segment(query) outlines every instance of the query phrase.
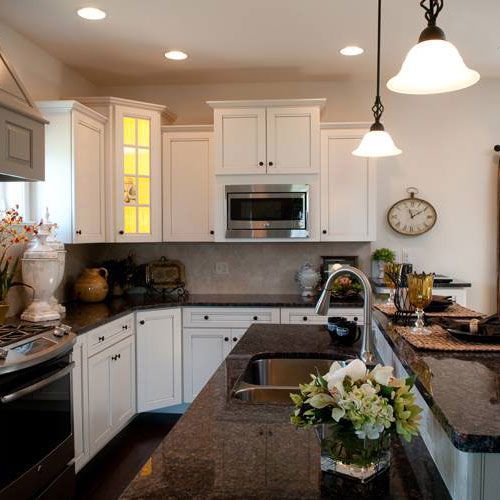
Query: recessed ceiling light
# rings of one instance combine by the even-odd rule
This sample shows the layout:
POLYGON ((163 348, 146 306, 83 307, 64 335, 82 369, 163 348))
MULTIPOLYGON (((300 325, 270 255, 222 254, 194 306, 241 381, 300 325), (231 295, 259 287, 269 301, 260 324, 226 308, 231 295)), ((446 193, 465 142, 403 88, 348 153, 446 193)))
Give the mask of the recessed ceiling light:
POLYGON ((85 7, 77 10, 77 14, 81 17, 87 20, 101 20, 105 18, 107 13, 100 9, 93 7, 85 7))
POLYGON ((184 60, 188 58, 188 54, 182 51, 178 50, 171 50, 167 52, 166 51, 165 56, 166 58, 172 60, 184 60))
POLYGON ((340 48, 340 53, 345 56, 356 56, 361 54, 365 51, 361 47, 355 46, 347 46, 341 49, 340 48))

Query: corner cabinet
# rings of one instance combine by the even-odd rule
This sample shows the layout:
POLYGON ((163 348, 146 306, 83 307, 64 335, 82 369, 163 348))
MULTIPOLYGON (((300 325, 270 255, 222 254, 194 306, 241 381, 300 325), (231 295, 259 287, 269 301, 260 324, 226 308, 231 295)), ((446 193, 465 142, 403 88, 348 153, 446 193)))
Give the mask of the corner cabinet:
POLYGON ((181 309, 155 309, 150 311, 138 312, 136 316, 137 372, 137 394, 138 412, 149 411, 182 403, 182 342, 181 309))
POLYGON ((213 126, 167 126, 162 128, 163 163, 163 241, 214 241, 214 223, 213 219, 214 207, 213 148, 213 126))
POLYGON ((175 117, 165 106, 112 97, 91 97, 76 99, 107 117, 106 172, 107 194, 106 203, 106 211, 108 218, 106 241, 111 242, 158 242, 162 240, 161 137, 161 124, 172 122, 175 117))
POLYGON ((325 103, 325 99, 306 99, 302 100, 238 101, 209 101, 208 103, 214 110, 215 174, 299 174, 318 173, 320 166, 320 111, 325 103))
POLYGON ((35 213, 38 220, 44 216, 47 208, 51 219, 58 224, 58 237, 65 243, 97 243, 104 242, 106 237, 105 226, 105 174, 104 151, 105 144, 104 131, 107 118, 74 100, 41 101, 36 104, 50 124, 46 126, 45 167, 45 182, 36 184, 35 213))
POLYGON ((347 128, 332 124, 331 126, 325 125, 321 132, 321 241, 374 241, 376 237, 376 173, 374 161, 352 155, 352 151, 356 148, 367 129, 357 128, 347 128))

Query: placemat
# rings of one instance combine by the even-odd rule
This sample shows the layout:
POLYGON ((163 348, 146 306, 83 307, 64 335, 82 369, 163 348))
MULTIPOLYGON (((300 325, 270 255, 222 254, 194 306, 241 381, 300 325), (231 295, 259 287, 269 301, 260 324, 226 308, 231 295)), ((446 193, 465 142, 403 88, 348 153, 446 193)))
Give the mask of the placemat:
MULTIPOLYGON (((468 308, 462 306, 458 304, 452 304, 446 311, 440 312, 433 312, 425 313, 425 317, 443 317, 466 318, 477 318, 485 316, 484 314, 478 312, 468 308)), ((396 307, 392 304, 383 303, 381 304, 375 304, 375 308, 376 308, 385 314, 389 316, 393 316, 397 311, 396 307)))
POLYGON ((413 346, 419 349, 449 351, 467 351, 500 352, 500 344, 490 344, 466 342, 455 338, 439 325, 431 325, 427 327, 432 331, 429 335, 423 335, 415 334, 411 332, 412 327, 395 326, 395 331, 413 346))

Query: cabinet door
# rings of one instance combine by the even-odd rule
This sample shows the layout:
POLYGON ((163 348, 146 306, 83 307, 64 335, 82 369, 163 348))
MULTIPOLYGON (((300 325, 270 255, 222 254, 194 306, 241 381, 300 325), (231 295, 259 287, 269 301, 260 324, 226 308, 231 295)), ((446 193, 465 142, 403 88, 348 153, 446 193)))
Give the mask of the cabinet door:
POLYGON ((164 183, 163 204, 164 215, 163 220, 163 235, 165 241, 213 241, 214 237, 213 216, 213 203, 212 138, 213 132, 168 132, 163 135, 163 179, 164 183))
POLYGON ((161 241, 161 138, 159 113, 150 111, 118 106, 115 109, 115 193, 116 213, 115 218, 116 242, 144 242, 161 241))
POLYGON ((104 161, 104 128, 102 124, 78 112, 74 112, 73 116, 74 194, 74 243, 96 243, 105 241, 105 210, 104 161))
POLYGON ((215 164, 216 174, 241 174, 266 173, 266 108, 236 108, 234 109, 216 109, 214 113, 215 164))
POLYGON ((110 439, 113 431, 111 389, 111 361, 108 349, 100 353, 95 355, 88 359, 88 387, 89 429, 90 451, 92 456, 99 451, 110 439))
POLYGON ((180 309, 167 309, 137 313, 136 341, 137 345, 137 372, 138 412, 147 411, 182 403, 182 345, 181 314, 180 309))
POLYGON ((375 173, 375 166, 372 161, 352 155, 352 151, 356 148, 365 131, 359 130, 323 130, 321 134, 321 241, 375 241, 376 206, 375 199, 376 180, 375 173))
POLYGON ((135 358, 134 337, 131 336, 119 342, 107 350, 110 356, 111 372, 111 408, 113 431, 114 433, 126 424, 135 413, 136 403, 135 405, 136 396, 135 385, 136 381, 135 372, 135 358))
POLYGON ((75 363, 72 374, 72 393, 73 415, 73 429, 75 452, 75 466, 78 472, 89 459, 88 424, 87 402, 88 398, 87 369, 87 352, 85 336, 79 336, 73 350, 72 359, 75 363))
POLYGON ((191 402, 198 394, 225 358, 231 348, 231 329, 196 328, 196 329, 185 328, 183 331, 183 361, 184 383, 184 402, 191 402))
POLYGON ((267 108, 267 173, 285 174, 290 173, 318 173, 320 168, 320 139, 319 108, 315 107, 279 107, 275 108, 267 108))

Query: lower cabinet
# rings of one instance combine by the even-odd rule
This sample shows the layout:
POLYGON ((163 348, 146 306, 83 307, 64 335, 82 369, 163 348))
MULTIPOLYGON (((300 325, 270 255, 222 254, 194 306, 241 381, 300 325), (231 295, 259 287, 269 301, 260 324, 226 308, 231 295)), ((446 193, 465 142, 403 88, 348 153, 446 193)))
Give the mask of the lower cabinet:
POLYGON ((91 456, 101 449, 130 419, 135 413, 136 404, 135 377, 135 345, 134 336, 131 335, 123 340, 96 354, 88 359, 88 404, 89 426, 90 452, 91 456))
POLYGON ((181 309, 156 309, 151 311, 137 312, 136 318, 137 372, 137 400, 139 412, 152 410, 182 403, 182 344, 181 309))
MULTIPOLYGON (((327 316, 321 316, 315 313, 313 308, 281 308, 281 324, 327 324, 327 316)), ((363 312, 363 308, 330 308, 328 312, 328 316, 345 317, 351 321, 355 321, 359 324, 364 324, 363 312)))

